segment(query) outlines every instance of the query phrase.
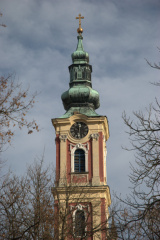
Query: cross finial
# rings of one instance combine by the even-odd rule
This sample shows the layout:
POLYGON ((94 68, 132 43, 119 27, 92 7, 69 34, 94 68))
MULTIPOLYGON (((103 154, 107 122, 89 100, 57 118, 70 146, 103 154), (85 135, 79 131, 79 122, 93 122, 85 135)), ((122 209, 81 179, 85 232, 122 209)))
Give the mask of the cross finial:
POLYGON ((80 36, 82 34, 83 30, 81 26, 81 19, 84 19, 83 15, 82 17, 81 14, 78 15, 80 16, 75 18, 78 19, 79 19, 79 29, 78 27, 77 31, 79 34, 80 36))

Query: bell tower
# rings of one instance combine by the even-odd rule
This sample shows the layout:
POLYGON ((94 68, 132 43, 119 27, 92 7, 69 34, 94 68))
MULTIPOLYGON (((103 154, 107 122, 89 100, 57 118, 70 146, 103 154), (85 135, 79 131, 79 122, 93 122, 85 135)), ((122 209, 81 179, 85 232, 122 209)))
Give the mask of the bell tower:
POLYGON ((106 154, 107 156, 106 142, 109 137, 109 129, 107 117, 99 115, 95 111, 100 105, 98 92, 92 88, 91 73, 92 75, 92 67, 89 63, 89 54, 84 51, 82 34, 81 21, 84 17, 79 14, 79 28, 77 29, 78 35, 78 42, 76 51, 72 55, 72 63, 69 67, 70 78, 69 89, 63 93, 61 97, 65 111, 66 110, 65 114, 58 118, 52 119, 52 123, 56 132, 56 177, 55 186, 52 190, 55 200, 55 229, 56 239, 107 239, 108 207, 111 203, 110 192, 107 182, 106 171, 106 154))

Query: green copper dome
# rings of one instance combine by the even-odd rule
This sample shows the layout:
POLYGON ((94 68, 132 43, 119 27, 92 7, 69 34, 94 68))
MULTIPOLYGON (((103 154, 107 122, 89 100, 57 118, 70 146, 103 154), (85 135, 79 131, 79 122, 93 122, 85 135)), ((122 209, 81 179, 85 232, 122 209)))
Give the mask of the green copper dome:
POLYGON ((61 117, 69 117, 74 114, 75 110, 77 113, 77 111, 88 116, 98 116, 98 115, 95 111, 95 109, 99 108, 100 104, 99 99, 99 93, 95 90, 92 89, 91 75, 92 71, 92 67, 89 63, 89 55, 88 53, 84 51, 83 44, 82 42, 83 38, 80 34, 77 38, 78 40, 77 48, 75 52, 71 55, 72 57, 72 65, 69 66, 70 78, 70 82, 69 84, 70 88, 65 92, 61 96, 64 107, 64 109, 68 111, 61 117))
POLYGON ((72 87, 67 91, 62 94, 62 98, 65 110, 67 110, 71 107, 78 107, 76 106, 82 107, 86 107, 86 106, 90 107, 94 109, 97 109, 99 106, 99 96, 98 92, 92 89, 91 87, 83 85, 81 86, 82 85, 74 86, 72 87))
POLYGON ((77 48, 75 52, 71 55, 72 57, 72 62, 75 64, 80 64, 89 63, 89 55, 88 53, 84 51, 83 47, 83 43, 82 42, 83 38, 81 35, 77 37, 78 41, 77 48))

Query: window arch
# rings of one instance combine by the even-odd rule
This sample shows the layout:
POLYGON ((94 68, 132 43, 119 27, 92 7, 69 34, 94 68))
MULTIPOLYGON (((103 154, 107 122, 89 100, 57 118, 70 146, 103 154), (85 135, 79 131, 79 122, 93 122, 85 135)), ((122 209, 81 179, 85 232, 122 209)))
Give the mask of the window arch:
POLYGON ((77 210, 75 214, 75 235, 81 237, 85 235, 85 215, 83 210, 77 210))
POLYGON ((88 172, 88 155, 89 147, 88 143, 84 144, 79 143, 75 145, 71 144, 70 143, 71 158, 71 172, 74 173, 75 171, 75 154, 76 150, 80 149, 84 151, 85 157, 85 172, 88 172))
POLYGON ((85 172, 85 153, 83 149, 77 149, 74 153, 74 172, 85 172))

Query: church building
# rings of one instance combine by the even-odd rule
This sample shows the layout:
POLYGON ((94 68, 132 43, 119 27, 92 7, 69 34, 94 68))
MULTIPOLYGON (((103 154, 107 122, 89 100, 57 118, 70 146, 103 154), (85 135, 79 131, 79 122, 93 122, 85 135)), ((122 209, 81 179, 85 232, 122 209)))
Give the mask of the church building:
POLYGON ((72 63, 69 67, 70 80, 69 83, 69 89, 62 94, 61 98, 66 112, 60 117, 52 119, 52 123, 55 129, 56 135, 56 175, 55 186, 51 189, 55 200, 55 239, 85 239, 90 240, 107 239, 108 233, 107 229, 109 216, 108 207, 111 203, 110 191, 107 183, 106 170, 106 154, 107 156, 106 142, 109 137, 109 129, 107 117, 97 114, 95 110, 99 108, 100 104, 99 99, 99 93, 92 88, 92 82, 91 78, 92 72, 92 67, 89 63, 89 54, 83 49, 81 19, 83 18, 79 13, 79 21, 77 50, 72 53, 72 63))

